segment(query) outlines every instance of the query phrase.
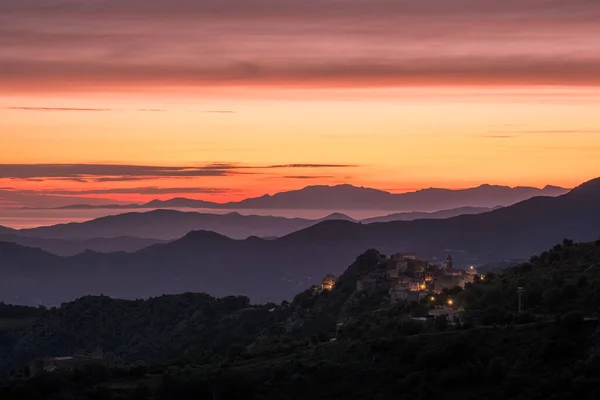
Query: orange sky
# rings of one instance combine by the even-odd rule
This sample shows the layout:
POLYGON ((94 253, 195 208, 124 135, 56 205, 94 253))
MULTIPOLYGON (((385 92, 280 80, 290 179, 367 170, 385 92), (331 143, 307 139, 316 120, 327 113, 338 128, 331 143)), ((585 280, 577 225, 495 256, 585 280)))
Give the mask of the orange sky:
POLYGON ((128 2, 90 0, 63 7, 60 0, 0 3, 0 194, 0 206, 26 203, 45 196, 100 198, 110 201, 142 201, 179 196, 225 201, 317 184, 351 183, 399 192, 431 186, 461 188, 485 183, 540 186, 551 184, 570 187, 600 175, 600 41, 600 2, 526 0, 501 2, 482 0, 457 3, 428 0, 422 2, 325 0, 318 2, 255 0, 224 0, 216 4, 188 0, 128 2), (90 169, 87 164, 106 164, 103 170, 90 169), (68 170, 56 164, 71 164, 68 170))

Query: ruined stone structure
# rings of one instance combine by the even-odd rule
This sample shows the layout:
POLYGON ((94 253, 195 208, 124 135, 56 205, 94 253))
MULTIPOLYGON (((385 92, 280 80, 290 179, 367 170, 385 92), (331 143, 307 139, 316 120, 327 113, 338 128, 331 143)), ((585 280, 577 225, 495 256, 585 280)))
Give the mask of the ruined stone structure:
POLYGON ((114 357, 109 354, 104 354, 101 350, 97 350, 92 353, 83 353, 79 352, 72 356, 47 357, 35 359, 29 363, 29 376, 35 376, 45 372, 64 371, 72 371, 83 367, 87 365, 98 364, 104 365, 108 367, 114 365, 114 357))

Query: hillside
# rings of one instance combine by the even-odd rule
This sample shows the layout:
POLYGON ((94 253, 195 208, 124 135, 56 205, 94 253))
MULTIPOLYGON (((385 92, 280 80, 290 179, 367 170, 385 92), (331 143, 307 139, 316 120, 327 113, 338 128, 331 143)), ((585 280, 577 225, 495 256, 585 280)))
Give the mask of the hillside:
POLYGON ((266 399, 375 399, 388 400, 407 397, 460 400, 489 399, 494 400, 547 398, 554 400, 593 398, 598 395, 598 362, 585 362, 595 324, 587 323, 574 326, 555 323, 546 326, 501 330, 477 330, 444 332, 432 335, 404 336, 387 332, 378 338, 328 343, 289 342, 273 346, 268 354, 234 353, 224 359, 190 358, 148 366, 140 364, 125 368, 90 368, 80 373, 64 375, 50 374, 28 380, 18 379, 6 380, 2 386, 0 394, 10 399, 23 400, 34 398, 65 398, 44 396, 64 396, 65 392, 82 399, 117 398, 125 400, 144 399, 266 399))
POLYGON ((28 386, 27 396, 44 390, 48 393, 71 391, 87 398, 103 393, 104 397, 118 393, 123 399, 162 398, 194 399, 204 397, 257 399, 396 398, 400 396, 460 399, 488 398, 494 399, 551 398, 588 398, 598 387, 600 333, 595 315, 600 304, 600 269, 600 242, 579 244, 566 240, 526 262, 497 275, 491 275, 453 294, 458 307, 465 307, 474 323, 451 326, 439 323, 428 325, 408 320, 413 305, 391 307, 384 298, 343 315, 346 322, 334 343, 330 340, 349 300, 356 295, 356 280, 374 270, 384 257, 374 249, 362 254, 346 270, 332 291, 299 293, 291 303, 250 306, 247 297, 229 297, 218 299, 202 294, 188 294, 133 301, 116 300, 105 297, 85 297, 53 310, 8 309, 6 316, 29 315, 38 319, 30 325, 0 335, 0 359, 23 363, 35 356, 71 354, 79 350, 92 350, 100 346, 132 366, 107 370, 98 366, 70 375, 46 375, 28 380, 17 378, 6 380, 0 386, 1 398, 24 399, 23 386, 28 386), (524 314, 516 314, 516 284, 524 286, 524 314))
MULTIPOLYGON (((86 296, 51 310, 0 305, 0 318, 37 318, 34 322, 24 327, 14 330, 0 342, 0 376, 8 368, 15 368, 38 356, 72 354, 80 350, 91 351, 98 347, 117 356, 127 364, 140 360, 151 362, 180 357, 184 354, 197 356, 208 352, 218 357, 229 355, 232 346, 261 346, 269 332, 289 331, 290 336, 307 337, 321 329, 324 320, 319 313, 331 319, 327 327, 335 327, 336 316, 349 295, 355 291, 357 278, 375 268, 383 258, 377 251, 372 250, 360 256, 351 264, 330 297, 325 293, 317 297, 312 290, 298 294, 292 303, 251 305, 248 298, 240 296, 229 296, 217 298, 204 294, 187 293, 178 295, 164 295, 144 300, 120 300, 102 296, 86 296), (299 316, 308 313, 316 314, 314 318, 307 315, 299 316), (313 299, 308 304, 306 295, 313 299), (302 324, 297 324, 299 317, 302 324)), ((196 233, 206 237, 215 234, 207 233, 196 233)), ((228 238, 214 236, 217 241, 228 238)))
POLYGON ((258 302, 288 299, 296 293, 316 282, 327 272, 340 273, 353 260, 356 253, 371 248, 377 248, 385 254, 407 251, 415 252, 425 259, 438 260, 451 250, 458 265, 480 264, 503 259, 521 259, 544 249, 566 237, 579 241, 594 240, 600 236, 600 188, 597 180, 585 184, 560 197, 537 197, 514 205, 478 215, 465 215, 443 220, 421 220, 401 222, 362 224, 338 220, 324 222, 275 240, 264 240, 254 237, 243 241, 205 232, 195 232, 171 243, 152 246, 134 253, 101 254, 90 252, 73 257, 38 259, 45 266, 54 266, 53 275, 42 280, 32 270, 40 267, 36 263, 0 261, 0 280, 28 283, 10 286, 0 294, 5 301, 13 302, 18 298, 30 305, 32 297, 45 299, 45 304, 54 304, 86 294, 104 294, 127 298, 149 297, 157 294, 205 291, 216 296, 235 294, 245 295, 258 302), (18 272, 7 275, 7 270, 18 272))
POLYGON ((272 305, 250 306, 248 298, 231 296, 219 299, 203 294, 189 294, 173 296, 162 296, 143 301, 116 300, 103 296, 88 296, 66 304, 56 310, 47 311, 36 322, 21 330, 18 338, 14 337, 10 345, 3 348, 3 356, 10 352, 10 359, 23 363, 39 355, 68 355, 82 349, 92 351, 98 347, 117 355, 127 363, 132 363, 138 360, 154 361, 181 355, 187 352, 200 353, 208 348, 225 355, 232 342, 249 345, 274 315, 268 312, 272 305), (54 332, 49 337, 43 332, 54 332))

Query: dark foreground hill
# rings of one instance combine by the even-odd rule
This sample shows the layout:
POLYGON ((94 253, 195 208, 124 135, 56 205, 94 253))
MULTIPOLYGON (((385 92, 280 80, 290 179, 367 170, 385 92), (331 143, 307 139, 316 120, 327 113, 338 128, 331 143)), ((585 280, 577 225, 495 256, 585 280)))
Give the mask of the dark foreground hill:
POLYGON ((1 298, 6 301, 30 304, 33 300, 53 304, 87 294, 104 294, 125 298, 136 298, 191 291, 204 291, 217 296, 232 294, 248 295, 253 301, 282 300, 316 282, 327 272, 340 273, 356 254, 369 248, 376 248, 387 254, 412 250, 427 259, 438 259, 450 251, 455 255, 458 266, 504 259, 521 259, 542 250, 566 237, 579 241, 594 240, 600 236, 600 179, 587 183, 560 197, 537 197, 512 206, 477 215, 465 215, 443 220, 428 220, 367 224, 360 224, 347 221, 327 221, 275 240, 265 240, 254 237, 244 240, 235 240, 210 232, 193 232, 174 242, 152 246, 134 253, 103 254, 88 252, 72 257, 60 257, 37 255, 34 262, 25 257, 10 257, 10 251, 27 255, 28 248, 4 246, 9 255, 0 254, 0 272, 1 298))
MULTIPOLYGON (((306 291, 289 303, 249 306, 247 297, 216 298, 200 294, 165 296, 143 301, 124 301, 101 297, 86 297, 52 310, 22 309, 0 305, 0 316, 35 318, 28 326, 0 331, 0 360, 25 364, 30 357, 71 354, 100 347, 118 357, 126 365, 117 369, 94 366, 72 373, 52 373, 26 380, 18 373, 0 382, 0 398, 5 399, 266 399, 394 399, 398 398, 493 399, 545 399, 596 398, 600 393, 600 335, 596 313, 600 303, 600 243, 575 244, 568 240, 499 275, 489 275, 461 290, 444 293, 439 297, 453 296, 457 306, 466 309, 465 322, 452 326, 437 317, 432 324, 408 319, 412 313, 429 305, 429 298, 420 303, 391 306, 384 297, 376 303, 363 296, 369 307, 343 315, 345 324, 338 330, 335 323, 354 291, 353 282, 383 261, 382 255, 373 249, 358 257, 331 292, 306 291), (524 313, 516 313, 516 285, 524 286, 524 313)), ((14 371, 26 372, 13 364, 14 371)))
POLYGON ((600 370, 597 362, 584 362, 595 327, 591 322, 578 325, 551 323, 541 327, 531 326, 507 330, 471 330, 415 336, 387 336, 362 340, 312 344, 292 342, 273 345, 271 353, 237 356, 233 351, 230 358, 212 362, 202 359, 147 366, 143 364, 126 368, 107 369, 100 366, 71 374, 49 374, 30 379, 14 378, 5 380, 0 389, 2 398, 13 400, 52 399, 108 399, 135 400, 144 399, 210 400, 214 399, 275 400, 375 399, 388 400, 404 398, 466 400, 548 399, 557 400, 597 398, 600 381, 597 377, 600 370))

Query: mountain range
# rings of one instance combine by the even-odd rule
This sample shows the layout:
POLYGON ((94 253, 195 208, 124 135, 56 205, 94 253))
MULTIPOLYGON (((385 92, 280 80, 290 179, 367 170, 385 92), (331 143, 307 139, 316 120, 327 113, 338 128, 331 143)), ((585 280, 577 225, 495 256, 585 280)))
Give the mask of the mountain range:
MULTIPOLYGON (((36 247, 57 255, 70 256, 89 250, 105 253, 120 251, 133 252, 148 246, 177 239, 194 230, 212 231, 236 239, 245 239, 252 236, 256 236, 266 239, 274 239, 308 227, 326 220, 342 220, 359 222, 342 213, 334 213, 320 219, 287 218, 270 216, 242 215, 236 212, 227 214, 212 214, 159 209, 152 211, 127 213, 103 217, 84 222, 62 224, 19 230, 0 227, 0 241, 16 243, 29 247, 36 247)), ((447 218, 458 215, 482 213, 493 209, 480 207, 463 207, 458 209, 440 211, 432 213, 400 213, 365 219, 360 222, 365 223, 397 221, 408 221, 421 218, 447 218)))
POLYGON ((162 209, 139 213, 133 212, 103 217, 84 222, 63 224, 18 230, 0 227, 0 241, 16 243, 29 247, 36 247, 57 255, 70 256, 89 250, 105 253, 120 251, 133 252, 154 244, 177 239, 194 230, 212 231, 236 239, 245 239, 253 236, 274 239, 308 227, 325 220, 344 220, 363 223, 386 222, 400 220, 411 220, 424 218, 439 219, 465 214, 472 214, 491 211, 491 208, 465 207, 431 213, 416 212, 410 213, 398 213, 357 221, 346 215, 339 213, 334 213, 320 219, 289 218, 270 216, 242 215, 236 212, 225 214, 212 214, 162 209))
POLYGON ((241 210, 246 209, 274 209, 332 210, 344 211, 355 210, 373 210, 410 212, 415 211, 428 212, 465 207, 484 207, 507 206, 535 196, 558 196, 566 193, 569 189, 553 186, 547 186, 541 189, 532 187, 514 187, 491 185, 483 185, 473 188, 454 190, 449 189, 431 188, 405 193, 396 194, 381 190, 344 184, 335 186, 308 186, 302 189, 277 193, 273 195, 266 194, 260 197, 250 198, 236 202, 221 203, 183 198, 176 198, 168 200, 154 200, 144 204, 94 206, 85 204, 62 207, 68 209, 115 208, 119 209, 156 208, 192 208, 241 210))
POLYGON ((20 236, 42 238, 73 240, 81 240, 97 238, 110 238, 122 236, 168 240, 177 239, 194 230, 202 230, 213 231, 235 239, 245 239, 251 236, 268 237, 276 237, 285 235, 297 230, 302 229, 328 219, 339 219, 352 220, 349 216, 337 213, 331 214, 321 219, 314 220, 298 218, 250 215, 242 215, 236 212, 225 214, 217 214, 190 212, 164 209, 158 209, 148 212, 134 212, 108 216, 85 222, 69 223, 21 230, 17 232, 20 236))
POLYGON ((20 235, 18 230, 11 234, 0 234, 0 242, 7 242, 16 243, 24 246, 38 248, 57 255, 66 256, 76 255, 85 251, 90 250, 102 253, 108 253, 121 251, 128 252, 134 252, 146 247, 167 241, 151 238, 143 238, 127 236, 111 237, 107 238, 103 237, 96 237, 83 240, 72 240, 51 238, 31 237, 20 235))
POLYGON ((342 213, 334 213, 319 219, 292 218, 256 215, 242 215, 236 212, 225 214, 213 214, 160 209, 146 212, 133 212, 107 216, 84 222, 77 222, 17 230, 6 228, 0 234, 6 237, 13 236, 15 240, 19 238, 60 239, 80 242, 98 238, 116 238, 126 236, 167 240, 178 239, 193 230, 204 230, 216 232, 234 239, 245 239, 251 236, 268 237, 279 237, 327 220, 342 220, 365 223, 399 221, 407 221, 423 218, 445 218, 465 214, 475 214, 489 211, 493 208, 475 207, 463 207, 455 209, 428 213, 419 212, 409 213, 399 213, 365 219, 358 221, 342 213))
POLYGON ((447 210, 443 210, 432 212, 413 212, 395 213, 382 216, 363 219, 359 222, 366 223, 386 222, 399 221, 410 221, 418 219, 442 219, 454 217, 460 215, 480 214, 481 213, 487 212, 501 208, 503 206, 497 206, 495 207, 461 207, 447 210))
POLYGON ((448 252, 452 252, 458 266, 504 259, 523 258, 543 250, 566 237, 579 241, 596 240, 600 234, 600 178, 581 185, 568 193, 557 197, 535 197, 517 204, 481 214, 459 216, 447 219, 428 219, 365 224, 341 220, 328 220, 274 240, 265 240, 254 236, 244 240, 236 240, 209 231, 194 231, 173 242, 150 246, 133 253, 124 252, 105 254, 89 251, 70 257, 63 257, 12 243, 0 243, 0 300, 24 304, 55 304, 87 294, 102 294, 124 298, 136 298, 191 291, 204 291, 217 296, 236 294, 248 295, 254 302, 287 299, 300 290, 318 282, 327 272, 338 273, 365 249, 376 248, 385 253, 411 251, 426 259, 439 260, 448 252))

